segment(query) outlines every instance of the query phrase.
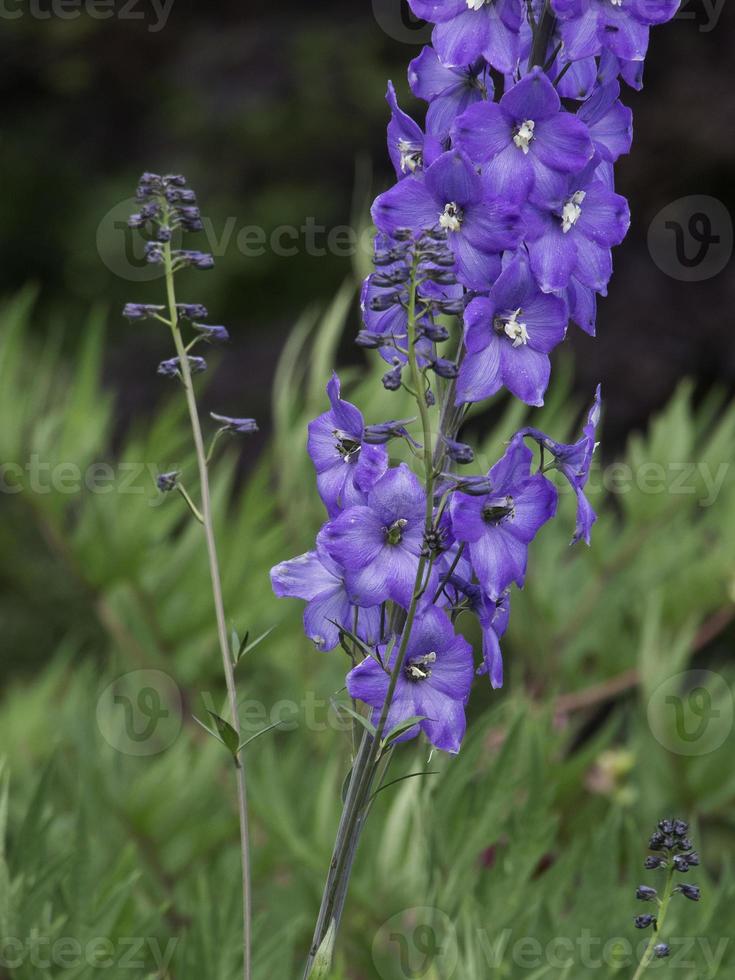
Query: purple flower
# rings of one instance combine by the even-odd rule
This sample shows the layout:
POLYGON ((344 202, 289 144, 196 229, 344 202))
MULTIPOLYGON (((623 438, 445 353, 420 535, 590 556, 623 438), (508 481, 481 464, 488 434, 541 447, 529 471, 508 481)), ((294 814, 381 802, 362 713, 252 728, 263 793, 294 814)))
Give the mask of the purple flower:
POLYGON ((376 645, 380 638, 380 608, 357 610, 357 630, 355 631, 356 608, 350 603, 345 587, 343 570, 332 560, 324 548, 320 535, 317 541, 317 550, 305 554, 275 566, 271 571, 271 580, 274 592, 280 598, 299 598, 307 601, 304 617, 305 632, 319 650, 326 651, 336 648, 340 639, 340 628, 355 632, 357 636, 370 646, 376 645))
POLYGON ((580 118, 564 110, 554 86, 538 66, 504 94, 499 103, 485 102, 474 104, 458 119, 454 131, 457 143, 475 162, 486 165, 484 171, 496 193, 518 202, 524 201, 537 182, 546 178, 550 171, 569 174, 581 171, 594 154, 588 129, 580 118))
POLYGON ((471 105, 493 96, 494 85, 486 62, 482 58, 468 67, 452 67, 444 65, 432 47, 425 47, 417 58, 409 65, 408 78, 411 89, 415 96, 429 103, 426 119, 426 131, 440 142, 446 141, 456 118, 471 105))
POLYGON ((321 415, 308 425, 308 452, 316 468, 318 490, 330 517, 334 517, 344 508, 364 502, 366 493, 388 467, 388 457, 385 449, 379 446, 364 445, 364 420, 360 411, 353 405, 340 398, 340 380, 335 373, 327 386, 327 393, 331 403, 331 410, 321 415))
POLYGON ((461 365, 457 389, 457 404, 479 401, 493 395, 504 386, 528 405, 541 405, 548 385, 550 370, 549 352, 564 339, 568 318, 566 303, 561 298, 541 293, 529 271, 527 260, 519 255, 504 270, 486 297, 479 297, 471 301, 465 313, 466 333, 465 337, 466 355, 461 365))
POLYGON ((612 272, 611 247, 622 242, 630 225, 630 213, 626 199, 612 191, 598 176, 593 162, 580 175, 559 180, 549 194, 548 203, 529 203, 524 211, 526 243, 529 251, 531 268, 543 292, 555 292, 565 289, 574 275, 586 287, 604 294, 612 272))
POLYGON ((633 112, 619 101, 620 84, 616 80, 597 88, 593 95, 579 108, 578 115, 587 126, 596 149, 602 159, 614 163, 620 156, 629 153, 632 144, 633 132, 633 112))
POLYGON ((161 305, 132 303, 127 303, 123 310, 123 316, 130 320, 150 319, 164 314, 165 307, 161 305))
POLYGON ((417 478, 404 463, 385 473, 368 492, 365 505, 351 506, 325 526, 323 533, 324 544, 331 557, 345 569, 347 586, 353 602, 365 606, 378 605, 390 599, 407 607, 413 593, 423 542, 425 523, 425 493, 417 478))
POLYGON ((515 445, 525 437, 530 437, 536 440, 541 447, 554 457, 554 465, 568 480, 577 497, 577 518, 575 532, 572 543, 583 539, 589 546, 592 526, 598 518, 585 495, 584 490, 588 482, 592 459, 597 446, 596 431, 600 421, 601 405, 601 388, 598 384, 593 404, 588 414, 582 437, 579 441, 570 445, 560 444, 535 428, 523 428, 513 439, 511 445, 515 445))
POLYGON ((399 107, 393 82, 389 82, 386 98, 391 109, 391 120, 388 127, 388 150, 397 175, 399 179, 423 169, 441 154, 441 147, 438 141, 431 136, 425 136, 419 125, 399 107))
POLYGON ((444 64, 452 66, 465 66, 473 64, 482 56, 493 67, 502 72, 511 72, 518 61, 519 47, 519 34, 522 18, 522 0, 409 0, 410 7, 417 16, 436 24, 433 33, 433 43, 439 57, 444 64))
MULTIPOLYGON (((471 647, 464 638, 456 634, 447 615, 432 605, 419 610, 406 647, 406 656, 397 681, 395 692, 387 717, 385 734, 412 717, 423 719, 396 739, 403 741, 416 737, 422 730, 432 745, 443 751, 457 754, 466 730, 465 707, 473 681, 474 667, 471 647)), ((389 671, 393 668, 400 645, 397 641, 389 663, 383 667, 374 658, 368 658, 348 674, 346 684, 351 697, 362 701, 373 708, 373 722, 377 723, 387 695, 390 681, 389 671)), ((385 654, 385 647, 379 653, 385 654)))
POLYGON ((532 452, 520 442, 509 446, 505 456, 487 473, 494 490, 483 496, 454 493, 450 509, 453 532, 456 539, 467 543, 472 567, 482 588, 491 599, 498 599, 513 581, 522 587, 525 579, 528 546, 541 526, 555 515, 557 503, 557 491, 548 479, 541 474, 530 475, 532 452))
POLYGON ((643 62, 647 51, 650 26, 667 22, 674 17, 680 5, 679 0, 552 0, 552 6, 561 23, 561 31, 567 58, 572 61, 600 54, 603 50, 608 49, 618 58, 628 61, 643 62))
POLYGON ((201 336, 206 341, 213 344, 220 343, 225 343, 229 341, 230 337, 228 330, 224 326, 218 325, 213 325, 197 323, 193 323, 192 326, 201 336))
MULTIPOLYGON (((181 366, 179 358, 175 357, 161 362, 158 366, 157 373, 165 377, 176 377, 180 376, 180 370, 181 366)), ((197 356, 188 356, 187 359, 191 374, 200 373, 206 371, 207 367, 206 361, 202 358, 197 356)))
POLYGON ((372 212, 375 223, 379 230, 391 236, 404 229, 409 229, 416 235, 432 229, 447 231, 449 246, 456 260, 459 278, 471 289, 488 289, 500 271, 500 255, 504 250, 513 248, 518 244, 519 233, 517 208, 491 194, 467 157, 459 151, 451 151, 442 155, 427 169, 423 178, 413 177, 405 179, 376 199, 372 212))
POLYGON ((482 631, 483 664, 478 673, 488 675, 493 689, 501 689, 504 682, 504 667, 500 641, 508 628, 510 616, 510 598, 507 592, 495 600, 490 599, 483 593, 476 611, 482 631))

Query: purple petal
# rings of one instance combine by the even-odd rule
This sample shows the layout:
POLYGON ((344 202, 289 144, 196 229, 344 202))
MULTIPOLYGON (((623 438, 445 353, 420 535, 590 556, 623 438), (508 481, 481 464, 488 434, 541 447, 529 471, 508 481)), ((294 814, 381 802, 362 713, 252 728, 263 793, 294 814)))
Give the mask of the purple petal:
POLYGON ((552 83, 540 68, 536 67, 503 95, 500 102, 502 109, 518 123, 531 119, 538 125, 541 121, 559 114, 561 103, 558 95, 552 83))
POLYGON ((514 509, 512 521, 508 521, 507 527, 510 532, 523 542, 528 543, 534 538, 539 529, 555 515, 556 511, 558 495, 555 487, 548 479, 541 474, 534 475, 521 492, 514 499, 514 509))
POLYGON ((504 342, 500 341, 500 375, 505 386, 519 399, 529 405, 537 407, 542 406, 550 375, 550 363, 548 355, 534 350, 528 345, 513 347, 510 341, 504 342))
POLYGON ((272 568, 270 575, 274 594, 280 598, 288 597, 311 600, 321 593, 335 587, 339 581, 320 561, 317 552, 309 552, 298 557, 281 563, 272 568))
POLYGON ((456 404, 461 404, 480 401, 493 395, 502 387, 501 370, 501 344, 499 338, 492 336, 486 348, 476 353, 467 353, 462 363, 457 383, 457 393, 456 404))
POLYGON ((323 543, 331 557, 346 569, 353 570, 363 568, 378 557, 384 546, 384 536, 383 524, 378 515, 368 506, 355 506, 340 514, 337 518, 326 525, 323 531, 323 543))
POLYGON ((536 124, 535 138, 531 146, 534 156, 549 168, 562 172, 578 173, 592 157, 594 152, 588 129, 584 123, 575 116, 567 113, 558 113, 553 119, 543 120, 536 124))
POLYGON ((338 645, 340 632, 339 627, 334 623, 351 628, 351 607, 344 590, 341 586, 316 597, 306 606, 303 619, 305 634, 321 652, 332 650, 338 645))
POLYGON ((501 526, 495 527, 488 526, 484 535, 469 545, 472 563, 481 585, 487 594, 493 598, 500 596, 511 583, 516 582, 521 588, 524 581, 527 559, 527 545, 501 526))
POLYGON ((425 177, 427 187, 441 206, 439 210, 443 210, 444 203, 454 203, 463 208, 481 200, 483 195, 482 182, 467 156, 459 151, 452 151, 442 155, 427 169, 425 177))
POLYGON ((512 129, 497 103, 483 101, 475 104, 465 111, 456 121, 453 134, 455 140, 471 159, 478 163, 486 163, 512 144, 512 129))
POLYGON ((437 225, 442 208, 438 204, 422 179, 414 176, 401 181, 376 199, 372 209, 372 217, 379 230, 389 235, 394 235, 397 230, 409 228, 414 231, 430 229, 437 225))

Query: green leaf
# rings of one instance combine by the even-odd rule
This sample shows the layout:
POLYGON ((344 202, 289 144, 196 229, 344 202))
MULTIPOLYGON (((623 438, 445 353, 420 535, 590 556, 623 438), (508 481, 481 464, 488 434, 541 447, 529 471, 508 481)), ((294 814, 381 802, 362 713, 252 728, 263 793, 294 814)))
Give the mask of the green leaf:
POLYGON ((336 936, 336 922, 333 918, 317 952, 308 980, 329 980, 334 951, 336 936))
POLYGON ((245 636, 239 647, 235 662, 236 667, 242 658, 253 650, 269 636, 270 636, 277 627, 277 625, 273 625, 250 643, 248 643, 249 631, 245 636))
POLYGON ((220 739, 232 754, 234 758, 237 758, 239 747, 239 737, 235 729, 225 719, 209 709, 208 713, 215 723, 220 739))
POLYGON ((385 747, 415 726, 421 723, 422 721, 427 720, 426 716, 415 716, 405 720, 394 727, 382 740, 381 746, 385 747))
POLYGON ((243 741, 238 747, 238 754, 241 751, 252 742, 265 734, 280 727, 283 723, 279 721, 265 728, 243 741))
POLYGON ((343 711, 349 715, 361 725, 367 731, 374 737, 376 736, 376 728, 367 718, 360 714, 345 703, 332 701, 332 703, 336 711, 343 711))
POLYGON ((417 777, 435 775, 440 775, 439 771, 435 770, 433 771, 421 771, 410 773, 394 779, 380 786, 371 796, 371 801, 375 799, 381 792, 397 784, 409 779, 417 777))

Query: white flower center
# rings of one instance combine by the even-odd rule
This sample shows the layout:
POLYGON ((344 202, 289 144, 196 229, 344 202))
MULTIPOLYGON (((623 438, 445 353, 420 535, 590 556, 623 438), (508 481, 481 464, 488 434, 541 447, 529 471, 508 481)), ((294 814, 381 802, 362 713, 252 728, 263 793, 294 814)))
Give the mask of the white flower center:
POLYGON ((610 0, 613 6, 620 7, 624 6, 623 5, 623 0, 610 0))
POLYGON ((452 232, 458 232, 461 227, 463 215, 461 210, 456 203, 452 202, 447 204, 439 219, 440 228, 452 232))
POLYGON ((524 154, 528 154, 529 150, 530 144, 534 138, 535 122, 532 120, 526 120, 517 129, 513 137, 513 141, 517 148, 521 149, 524 154))
POLYGON ((467 6, 470 10, 479 11, 483 6, 492 2, 492 0, 466 0, 467 6))
POLYGON ((576 224, 582 214, 582 210, 581 206, 586 196, 586 191, 577 191, 568 199, 563 208, 561 217, 563 233, 568 233, 572 227, 576 224))
POLYGON ((398 149, 401 155, 400 160, 401 172, 406 173, 410 172, 412 173, 421 168, 423 163, 423 155, 422 148, 406 140, 399 139, 398 144, 398 149))
POLYGON ((432 671, 430 666, 436 662, 437 657, 435 652, 431 652, 423 656, 412 660, 405 666, 405 675, 409 680, 418 681, 428 679, 431 675, 432 671))
POLYGON ((514 348, 528 344, 529 336, 526 324, 517 320, 521 313, 521 308, 515 311, 505 320, 504 327, 505 335, 512 341, 514 348))

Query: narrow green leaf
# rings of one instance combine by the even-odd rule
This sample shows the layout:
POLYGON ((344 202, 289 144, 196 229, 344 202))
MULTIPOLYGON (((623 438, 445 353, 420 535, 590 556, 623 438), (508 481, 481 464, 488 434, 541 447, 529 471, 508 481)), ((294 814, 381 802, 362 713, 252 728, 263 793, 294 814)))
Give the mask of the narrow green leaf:
POLYGON ((249 744, 263 735, 281 726, 284 722, 279 721, 267 727, 256 733, 241 743, 238 748, 238 753, 245 748, 249 744))
POLYGON ((383 747, 387 746, 392 741, 396 739, 424 720, 429 720, 424 716, 415 716, 405 720, 397 725, 383 738, 382 743, 383 747))
POLYGON ((331 701, 336 711, 343 711, 349 715, 360 724, 375 738, 376 733, 376 728, 369 720, 346 704, 342 702, 331 701))
POLYGON ((379 787, 371 796, 371 801, 375 799, 382 791, 408 779, 422 776, 439 775, 439 771, 418 771, 398 777, 379 787))
POLYGON ((270 636, 277 627, 277 624, 269 628, 249 644, 248 641, 249 633, 246 633, 244 640, 240 646, 236 660, 236 664, 239 663, 243 656, 249 653, 259 645, 269 636, 270 636))
POLYGON ((194 721, 210 735, 220 742, 220 743, 224 744, 223 740, 217 732, 196 716, 192 716, 194 721))

